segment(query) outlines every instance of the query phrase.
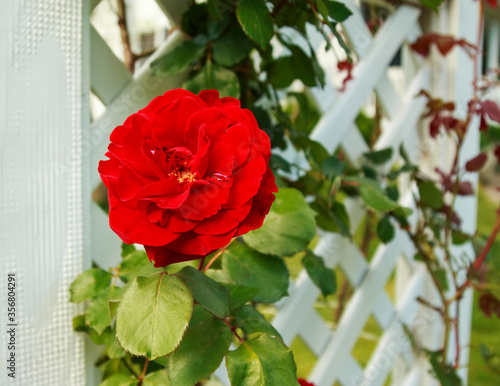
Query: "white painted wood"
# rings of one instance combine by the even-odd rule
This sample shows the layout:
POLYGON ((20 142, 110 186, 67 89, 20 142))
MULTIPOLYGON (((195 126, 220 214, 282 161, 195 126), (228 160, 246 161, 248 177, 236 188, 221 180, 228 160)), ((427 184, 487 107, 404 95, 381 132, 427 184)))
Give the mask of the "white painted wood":
POLYGON ((48 0, 28 1, 0 1, 0 26, 0 117, 1 176, 1 210, 0 236, 2 252, 0 259, 0 297, 5 305, 0 308, 0 318, 5 329, 7 321, 7 273, 16 273, 16 379, 8 379, 6 366, 8 335, 3 331, 0 337, 1 346, 0 355, 0 384, 37 386, 50 385, 84 386, 85 382, 85 366, 82 336, 72 332, 72 318, 82 310, 81 306, 70 304, 68 286, 83 267, 85 258, 84 202, 82 184, 83 175, 82 144, 82 131, 88 127, 85 105, 88 94, 88 78, 82 62, 82 2, 78 0, 61 0, 56 3, 48 0))
POLYGON ((132 75, 118 58, 114 54, 107 44, 92 25, 90 28, 91 50, 90 54, 91 64, 91 89, 106 106, 117 97, 124 87, 131 79, 132 75))
POLYGON ((488 34, 486 55, 487 65, 487 70, 495 69, 499 67, 499 62, 500 40, 500 22, 497 20, 492 20, 489 25, 489 29, 488 34))
POLYGON ((402 43, 411 26, 416 22, 419 12, 414 8, 402 6, 382 28, 373 41, 372 46, 365 57, 353 70, 354 79, 343 95, 336 103, 330 111, 325 114, 311 134, 311 138, 322 143, 330 151, 334 150, 345 135, 347 130, 351 125, 367 96, 377 83, 395 53, 402 43))

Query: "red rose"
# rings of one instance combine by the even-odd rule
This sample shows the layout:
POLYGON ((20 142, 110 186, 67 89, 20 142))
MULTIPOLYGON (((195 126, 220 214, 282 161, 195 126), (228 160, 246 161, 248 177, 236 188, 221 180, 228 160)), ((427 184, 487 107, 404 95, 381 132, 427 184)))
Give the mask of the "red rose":
POLYGON ((274 199, 277 189, 272 172, 269 167, 270 142, 266 133, 259 128, 253 115, 249 110, 240 108, 240 102, 233 98, 220 98, 216 90, 201 91, 197 96, 183 89, 175 89, 153 99, 148 106, 127 118, 124 124, 115 128, 111 134, 106 160, 99 163, 99 173, 108 190, 110 226, 126 244, 136 243, 144 245, 149 258, 155 262, 155 266, 166 266, 173 263, 201 258, 224 246, 233 238, 260 227, 274 199))
POLYGON ((299 385, 304 386, 315 386, 314 384, 309 382, 304 379, 298 379, 299 385))

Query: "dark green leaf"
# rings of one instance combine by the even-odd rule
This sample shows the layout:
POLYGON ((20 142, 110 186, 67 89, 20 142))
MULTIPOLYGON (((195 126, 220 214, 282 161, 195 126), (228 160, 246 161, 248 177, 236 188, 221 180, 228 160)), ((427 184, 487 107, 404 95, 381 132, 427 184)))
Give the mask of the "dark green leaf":
POLYGON ((337 176, 341 176, 344 172, 346 167, 345 162, 341 161, 338 157, 334 156, 330 156, 322 163, 321 168, 322 172, 331 180, 337 176))
POLYGON ((229 314, 229 293, 228 289, 194 268, 190 266, 186 266, 175 275, 184 281, 190 288, 192 292, 194 300, 208 311, 220 318, 223 318, 229 314))
POLYGON ((442 208, 443 204, 443 195, 442 191, 438 188, 436 186, 432 181, 417 180, 418 187, 420 196, 420 202, 425 206, 438 210, 442 208))
POLYGON ((327 295, 334 294, 337 290, 337 284, 335 272, 331 269, 325 266, 323 259, 309 251, 308 250, 306 256, 302 259, 302 263, 311 279, 321 291, 326 298, 327 295))
POLYGON ((174 276, 161 273, 146 277, 137 277, 130 284, 124 294, 117 311, 116 326, 116 334, 123 348, 133 355, 147 356, 150 360, 169 354, 177 348, 188 325, 193 310, 193 300, 190 290, 182 280, 174 276))
POLYGON ((390 199, 394 201, 398 201, 399 199, 399 191, 397 185, 390 185, 385 188, 386 195, 390 198, 390 199))
POLYGON ((198 40, 186 40, 178 45, 171 51, 161 56, 150 64, 154 73, 158 75, 171 75, 176 74, 186 69, 191 64, 199 60, 204 55, 205 49, 205 42, 198 40))
POLYGON ((232 385, 281 385, 294 386, 298 385, 296 370, 296 366, 294 362, 292 352, 278 338, 274 338, 264 334, 261 334, 243 343, 234 351, 230 351, 226 356, 226 361, 229 377, 232 385))
POLYGON ((345 21, 352 13, 345 5, 344 3, 339 2, 331 0, 326 0, 326 6, 328 10, 328 13, 329 17, 330 17, 336 21, 341 22, 345 21))
POLYGON ((250 305, 247 305, 242 307, 235 312, 235 325, 241 329, 246 335, 251 335, 258 332, 264 333, 273 336, 277 337, 282 340, 282 338, 278 331, 270 324, 260 312, 250 305))
POLYGON ((315 236, 316 232, 316 227, 314 218, 315 213, 308 205, 301 193, 295 189, 287 188, 283 188, 276 194, 276 198, 261 228, 250 232, 243 237, 245 241, 253 248, 262 253, 280 256, 289 256, 304 250, 315 236))
POLYGON ((243 306, 255 297, 259 293, 260 289, 241 285, 234 285, 228 284, 227 286, 230 290, 230 307, 231 311, 237 310, 239 308, 243 306))
POLYGON ((255 301, 267 303, 275 302, 287 294, 289 282, 289 272, 283 260, 273 256, 261 254, 242 243, 233 243, 225 252, 223 256, 223 269, 234 282, 244 286, 259 288, 259 292, 254 298, 255 301))
POLYGON ((393 149, 391 148, 385 148, 385 149, 374 151, 363 153, 364 157, 368 159, 375 164, 383 164, 389 161, 392 157, 393 153, 393 149))
POLYGON ((227 96, 235 98, 239 98, 240 94, 240 85, 237 77, 235 73, 217 64, 207 61, 206 65, 201 70, 198 74, 186 82, 182 87, 196 94, 203 90, 210 89, 214 89, 218 90, 221 97, 225 97, 227 96))
POLYGON ((225 323, 212 317, 209 313, 207 317, 200 320, 196 323, 191 323, 179 347, 173 354, 168 357, 166 367, 169 379, 172 385, 193 385, 212 374, 219 366, 223 358, 230 346, 233 336, 232 332, 225 323))
POLYGON ((436 352, 426 351, 429 356, 429 360, 432 367, 432 371, 431 372, 440 383, 441 386, 460 386, 462 383, 453 366, 447 364, 443 366, 442 359, 442 351, 434 351, 436 352))
POLYGON ((360 188, 360 193, 363 200, 366 205, 372 209, 378 212, 384 213, 398 208, 398 203, 385 196, 383 192, 377 189, 370 185, 362 185, 360 188))
POLYGON ((435 11, 436 12, 438 11, 438 7, 442 4, 443 0, 418 0, 422 3, 421 4, 435 11))
POLYGON ((245 34, 241 29, 239 25, 235 23, 218 39, 214 41, 212 47, 214 60, 218 63, 225 66, 231 66, 236 64, 243 60, 250 52, 254 46, 254 44, 245 34))
POLYGON ((292 82, 296 79, 296 75, 293 67, 293 63, 292 56, 283 56, 274 61, 273 61, 267 69, 267 78, 268 82, 278 89, 283 88, 290 86, 292 82))
POLYGON ((112 274, 99 268, 92 268, 92 269, 85 271, 76 277, 70 286, 69 290, 70 292, 70 302, 79 303, 95 296, 110 285, 112 274))
POLYGON ((316 86, 315 72, 311 58, 298 46, 292 45, 290 47, 292 54, 292 66, 296 78, 300 79, 306 86, 312 87, 316 86))
POLYGON ((248 36, 262 47, 265 50, 274 33, 273 21, 265 2, 262 0, 239 0, 236 12, 238 20, 244 31, 248 36))
POLYGON ((333 202, 331 206, 331 211, 335 223, 338 227, 342 235, 349 238, 352 236, 350 231, 351 225, 350 219, 346 209, 345 205, 339 202, 333 202))
POLYGON ((380 219, 380 220, 377 226, 377 232, 378 236, 382 242, 386 244, 388 243, 394 238, 395 234, 395 229, 391 222, 389 217, 385 216, 380 219))
MULTIPOLYGON (((321 115, 317 107, 314 102, 309 96, 304 93, 294 92, 289 92, 287 96, 293 97, 298 103, 298 112, 297 110, 297 106, 293 106, 291 113, 295 115, 295 117, 293 120, 293 124, 296 129, 304 133, 310 133, 313 129, 318 121, 321 115)), ((306 145, 309 147, 309 144, 306 145)))
POLYGON ((466 243, 466 242, 471 240, 471 236, 465 233, 455 229, 452 229, 451 231, 452 239, 452 243, 456 245, 460 245, 466 243))
POLYGON ((280 156, 276 154, 271 154, 270 161, 270 165, 273 170, 280 169, 286 172, 290 172, 291 171, 291 167, 290 163, 280 156))

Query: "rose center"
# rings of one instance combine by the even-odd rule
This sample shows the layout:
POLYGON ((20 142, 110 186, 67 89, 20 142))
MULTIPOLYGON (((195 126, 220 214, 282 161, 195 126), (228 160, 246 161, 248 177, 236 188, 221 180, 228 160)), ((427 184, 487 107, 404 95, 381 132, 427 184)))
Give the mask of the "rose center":
POLYGON ((170 171, 169 176, 173 176, 177 179, 179 183, 184 184, 197 180, 196 173, 193 173, 191 169, 192 163, 192 155, 183 151, 167 151, 166 154, 167 163, 168 163, 170 167, 170 171))

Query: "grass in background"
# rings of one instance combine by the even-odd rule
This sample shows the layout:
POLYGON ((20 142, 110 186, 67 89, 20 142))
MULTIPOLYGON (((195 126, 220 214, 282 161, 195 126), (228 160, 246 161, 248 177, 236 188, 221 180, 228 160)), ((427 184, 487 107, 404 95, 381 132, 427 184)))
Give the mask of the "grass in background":
MULTIPOLYGON (((472 319, 471 346, 469 368, 469 384, 473 386, 500 385, 500 375, 494 373, 488 369, 481 354, 480 348, 481 344, 486 344, 490 349, 498 353, 500 350, 500 321, 497 317, 487 318, 480 310, 478 306, 479 295, 475 293, 472 319)), ((495 223, 498 204, 491 201, 491 200, 480 187, 478 198, 478 232, 485 234, 489 234, 493 228, 495 223)), ((487 273, 492 284, 500 287, 500 272, 498 270, 487 273)), ((500 259, 500 256, 493 256, 493 258, 500 259)), ((500 242, 500 236, 496 240, 500 242)), ((498 291, 496 293, 498 297, 498 291)))

